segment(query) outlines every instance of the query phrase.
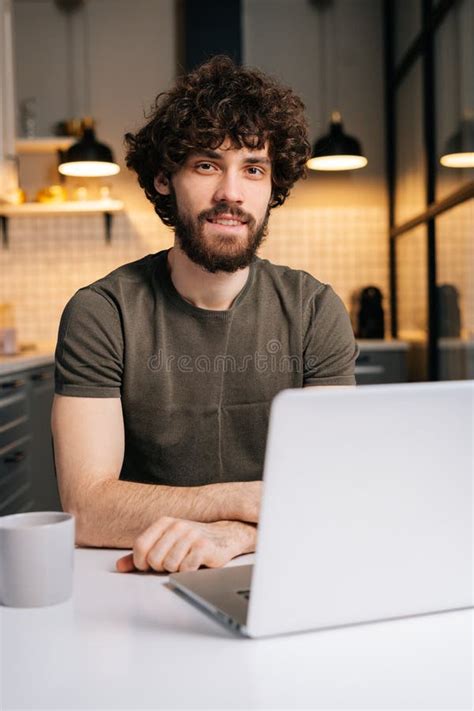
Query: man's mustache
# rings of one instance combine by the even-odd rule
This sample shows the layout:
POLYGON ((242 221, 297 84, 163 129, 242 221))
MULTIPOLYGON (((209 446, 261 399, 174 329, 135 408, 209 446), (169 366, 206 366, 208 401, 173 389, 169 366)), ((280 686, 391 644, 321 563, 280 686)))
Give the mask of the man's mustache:
POLYGON ((205 222, 206 220, 215 219, 223 214, 230 215, 233 217, 251 225, 255 223, 253 216, 245 212, 238 207, 223 203, 221 203, 211 210, 202 211, 198 216, 198 222, 205 222))

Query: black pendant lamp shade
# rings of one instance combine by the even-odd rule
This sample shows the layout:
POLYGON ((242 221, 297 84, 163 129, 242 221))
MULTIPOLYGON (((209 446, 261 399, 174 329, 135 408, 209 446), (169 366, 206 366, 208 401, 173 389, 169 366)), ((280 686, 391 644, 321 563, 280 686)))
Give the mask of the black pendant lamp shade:
POLYGON ((451 136, 447 142, 443 156, 440 158, 440 162, 443 166, 453 168, 470 168, 474 167, 474 118, 468 117, 462 121, 457 132, 451 136))
POLYGON ((323 136, 316 141, 313 148, 312 156, 307 163, 307 167, 313 170, 330 171, 352 170, 364 167, 368 164, 367 158, 363 154, 362 148, 360 142, 355 138, 344 133, 342 121, 340 113, 336 111, 331 114, 331 121, 329 129, 329 133, 323 136))
POLYGON ((116 164, 111 150, 108 146, 97 141, 93 127, 87 125, 84 129, 82 137, 74 144, 62 155, 62 159, 58 169, 61 174, 69 176, 86 177, 93 177, 108 176, 116 174, 120 171, 120 167, 116 164))

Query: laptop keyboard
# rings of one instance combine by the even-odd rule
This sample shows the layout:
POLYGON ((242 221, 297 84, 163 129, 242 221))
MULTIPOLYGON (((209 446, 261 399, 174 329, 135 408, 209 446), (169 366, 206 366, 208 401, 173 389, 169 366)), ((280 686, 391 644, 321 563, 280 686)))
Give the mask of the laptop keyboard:
POLYGON ((245 589, 247 590, 238 590, 237 593, 238 594, 242 596, 247 600, 249 600, 250 596, 250 589, 245 589))

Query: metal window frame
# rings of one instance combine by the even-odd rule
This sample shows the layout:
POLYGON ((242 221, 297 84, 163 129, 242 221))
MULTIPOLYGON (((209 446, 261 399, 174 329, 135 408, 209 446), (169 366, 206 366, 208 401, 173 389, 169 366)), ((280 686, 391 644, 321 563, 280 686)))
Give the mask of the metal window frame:
POLYGON ((439 355, 438 342, 439 338, 437 293, 436 216, 474 197, 474 180, 468 183, 441 200, 436 200, 436 139, 435 86, 436 70, 434 52, 434 33, 460 0, 442 0, 435 6, 432 0, 418 0, 420 4, 422 23, 421 29, 396 66, 394 56, 395 0, 384 0, 384 34, 386 149, 386 178, 388 193, 388 219, 391 331, 392 338, 398 338, 397 283, 397 239, 419 225, 426 224, 427 267, 428 327, 427 372, 428 380, 439 381, 439 355), (395 192, 397 176, 396 155, 396 122, 395 103, 396 93, 405 77, 415 62, 421 59, 422 65, 423 97, 423 135, 426 166, 425 187, 426 205, 424 210, 409 220, 397 226, 395 218, 395 192))

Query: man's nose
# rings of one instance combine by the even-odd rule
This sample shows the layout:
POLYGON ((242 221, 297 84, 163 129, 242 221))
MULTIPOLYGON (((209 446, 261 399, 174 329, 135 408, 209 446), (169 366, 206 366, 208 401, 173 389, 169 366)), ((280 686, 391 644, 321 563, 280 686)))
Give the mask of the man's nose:
POLYGON ((236 173, 228 171, 222 173, 215 190, 214 199, 217 202, 226 201, 224 202, 243 203, 243 191, 240 176, 236 173))

